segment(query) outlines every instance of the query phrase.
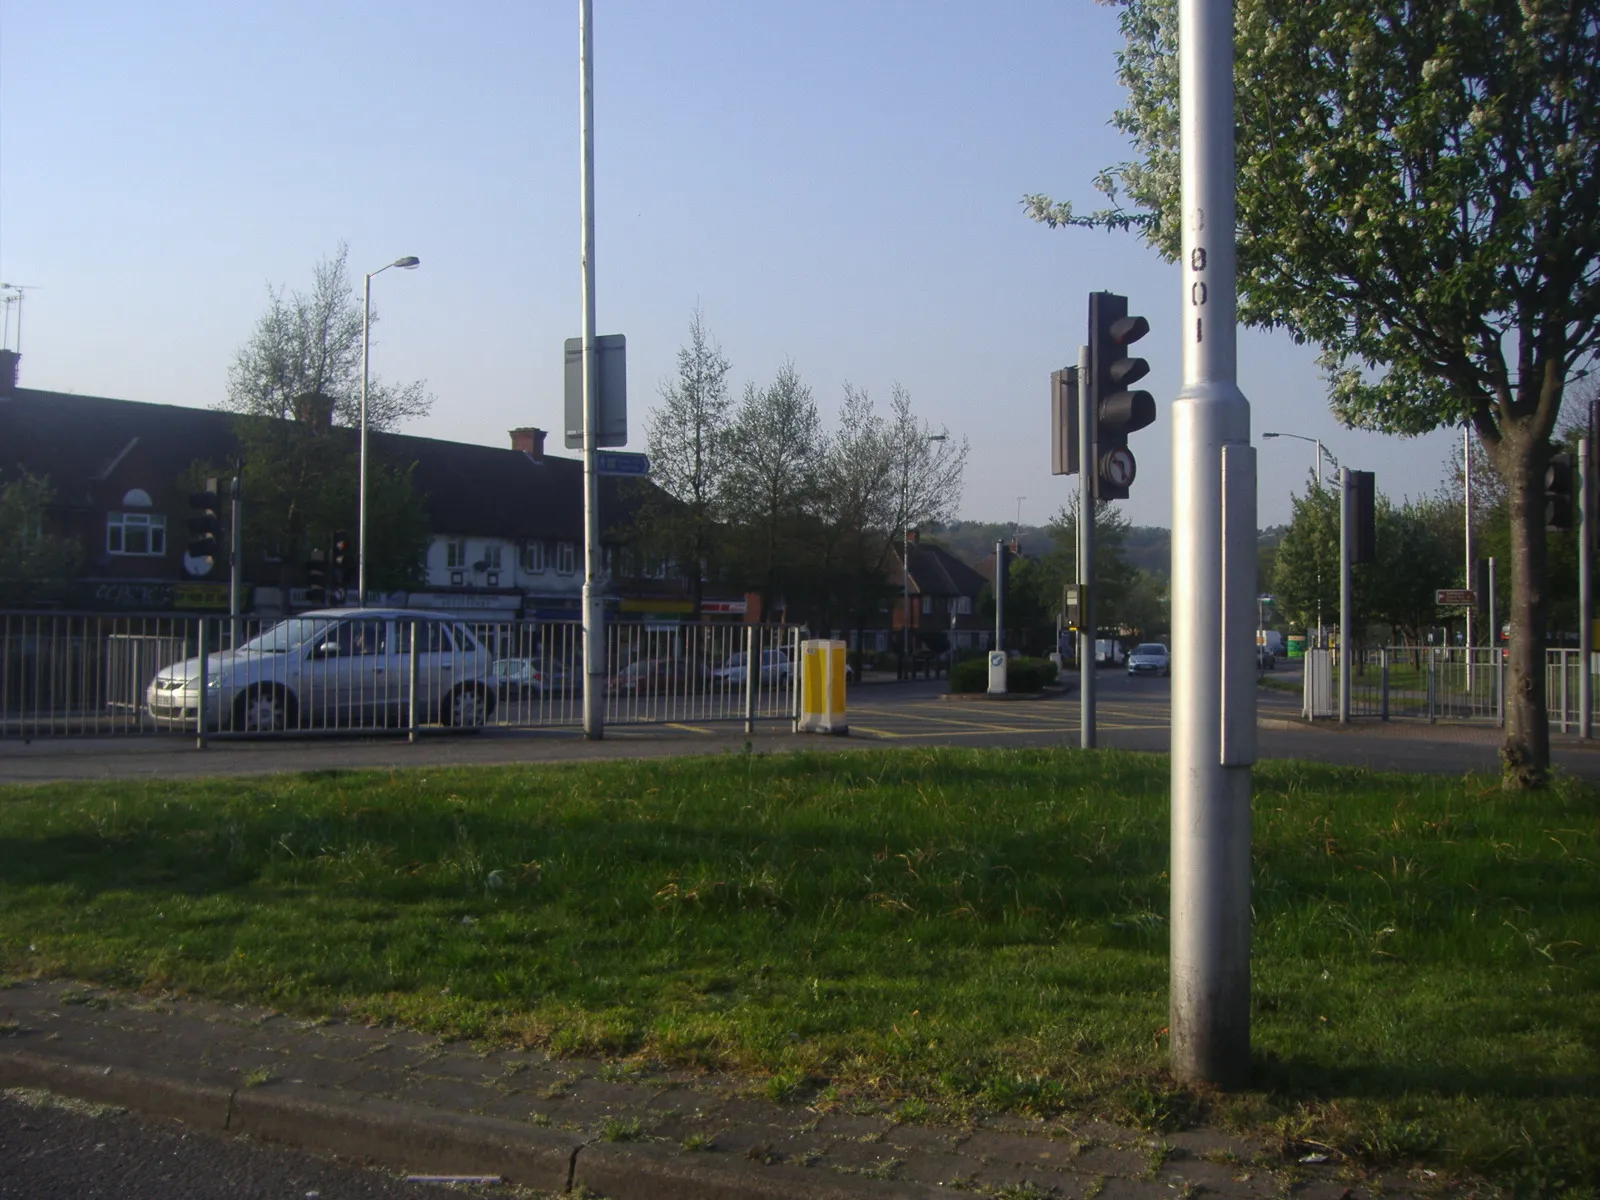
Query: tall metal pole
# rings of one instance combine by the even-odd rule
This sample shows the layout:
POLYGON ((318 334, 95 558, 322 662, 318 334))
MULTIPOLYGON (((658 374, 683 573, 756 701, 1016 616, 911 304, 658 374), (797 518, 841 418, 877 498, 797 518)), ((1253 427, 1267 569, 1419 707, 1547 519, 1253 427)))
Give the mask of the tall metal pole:
POLYGON ((1251 767, 1255 759, 1254 594, 1256 534, 1255 457, 1250 442, 1250 407, 1236 383, 1235 198, 1233 71, 1233 6, 1230 0, 1180 0, 1180 66, 1183 385, 1173 408, 1173 611, 1170 1027, 1173 1072, 1181 1079, 1230 1087, 1246 1081, 1249 1064, 1251 767))
POLYGON ((230 485, 231 510, 229 550, 230 564, 230 649, 236 649, 240 643, 240 626, 242 579, 242 502, 240 473, 237 466, 230 485))
POLYGON ((995 635, 994 650, 1004 651, 1003 637, 1004 619, 1003 615, 1005 582, 1004 562, 1005 546, 1004 540, 996 540, 995 547, 994 588, 995 606, 995 635))
POLYGON ((587 676, 583 700, 584 736, 592 740, 604 737, 605 648, 603 598, 599 587, 600 557, 598 482, 595 460, 598 431, 594 275, 593 85, 592 0, 580 0, 581 133, 582 307, 582 377, 584 401, 583 449, 584 505, 584 579, 582 590, 584 649, 587 676))
POLYGON ((1580 667, 1579 674, 1580 738, 1589 739, 1593 736, 1592 703, 1593 606, 1591 572, 1591 543, 1594 530, 1593 496, 1594 490, 1591 480, 1591 440, 1594 434, 1592 425, 1579 440, 1578 521, 1579 547, 1579 604, 1580 612, 1579 649, 1580 667))
POLYGON ((362 355, 362 382, 360 394, 358 536, 357 560, 358 570, 358 606, 366 606, 367 555, 368 399, 369 369, 370 311, 371 281, 374 273, 366 273, 364 280, 362 355))
POLYGON ((902 678, 906 678, 909 659, 909 627, 910 623, 909 578, 909 467, 909 445, 906 445, 903 460, 902 500, 901 514, 903 538, 902 576, 903 584, 902 621, 902 642, 898 674, 902 678))
MULTIPOLYGON (((1463 425, 1464 501, 1465 563, 1464 588, 1474 588, 1473 567, 1471 482, 1470 425, 1463 425)), ((1469 651, 1474 643, 1474 609, 1469 607, 1466 611, 1465 623, 1466 627, 1465 644, 1469 651)), ((1471 657, 1470 652, 1467 659, 1470 665, 1471 657)))
POLYGON ((1353 517, 1353 500, 1349 468, 1340 466, 1338 476, 1340 491, 1340 613, 1338 658, 1340 671, 1338 720, 1342 725, 1350 722, 1350 702, 1352 623, 1352 587, 1351 544, 1353 517))
POLYGON ((1080 450, 1078 534, 1078 570, 1080 614, 1080 747, 1092 750, 1096 745, 1096 721, 1095 700, 1096 686, 1097 630, 1094 595, 1094 524, 1093 473, 1098 470, 1098 459, 1094 444, 1096 425, 1088 348, 1085 344, 1079 351, 1078 382, 1079 446, 1080 450))

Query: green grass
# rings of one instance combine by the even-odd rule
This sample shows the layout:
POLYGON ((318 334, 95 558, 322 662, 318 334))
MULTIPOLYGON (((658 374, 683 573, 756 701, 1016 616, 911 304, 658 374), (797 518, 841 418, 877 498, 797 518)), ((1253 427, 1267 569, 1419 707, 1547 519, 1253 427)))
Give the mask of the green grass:
POLYGON ((758 1071, 774 1100, 802 1099, 820 1087, 947 1116, 982 1108, 1100 1115, 1167 1130, 1203 1117, 1278 1137, 1288 1151, 1314 1141, 1368 1163, 1418 1158, 1546 1191, 1600 1185, 1600 806, 1595 792, 1566 781, 1544 794, 1504 794, 1493 779, 1398 776, 1282 762, 1255 770, 1254 1089, 1231 1097, 1196 1095, 1166 1077, 1168 767, 1165 758, 1114 752, 935 750, 314 775, 258 779, 0 788, 0 974, 56 975, 131 988, 169 988, 547 1049, 758 1071))

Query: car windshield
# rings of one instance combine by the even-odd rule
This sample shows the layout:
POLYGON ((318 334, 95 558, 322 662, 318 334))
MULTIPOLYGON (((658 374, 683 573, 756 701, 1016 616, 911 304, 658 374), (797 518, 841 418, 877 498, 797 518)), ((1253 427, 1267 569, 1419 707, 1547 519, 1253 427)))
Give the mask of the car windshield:
POLYGON ((300 646, 317 638, 335 624, 333 620, 325 618, 291 618, 281 622, 241 646, 239 651, 253 653, 282 653, 300 646))
POLYGON ((742 651, 729 656, 724 665, 730 668, 744 667, 746 660, 746 656, 742 651))
POLYGON ((1163 645, 1157 644, 1141 644, 1134 651, 1134 655, 1163 656, 1166 654, 1166 649, 1163 645))

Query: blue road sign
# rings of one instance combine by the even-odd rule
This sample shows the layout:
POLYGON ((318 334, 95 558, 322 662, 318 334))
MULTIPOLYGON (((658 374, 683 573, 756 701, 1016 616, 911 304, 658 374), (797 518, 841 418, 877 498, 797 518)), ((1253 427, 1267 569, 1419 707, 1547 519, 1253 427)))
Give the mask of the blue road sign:
POLYGON ((595 455, 595 468, 598 473, 604 475, 645 476, 649 474, 649 459, 645 454, 639 453, 607 451, 597 451, 595 455))

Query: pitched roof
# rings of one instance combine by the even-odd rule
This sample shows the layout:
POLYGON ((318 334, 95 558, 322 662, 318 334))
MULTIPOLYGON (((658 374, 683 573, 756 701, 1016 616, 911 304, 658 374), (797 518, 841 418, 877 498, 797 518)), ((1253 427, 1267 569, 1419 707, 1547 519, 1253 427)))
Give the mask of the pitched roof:
POLYGON ((941 547, 914 541, 910 547, 909 561, 911 590, 917 594, 978 596, 986 582, 981 574, 941 547))
MULTIPOLYGON (((89 503, 89 482, 103 477, 135 446, 178 477, 197 461, 225 462, 236 450, 234 414, 220 411, 24 389, 0 397, 0 469, 20 465, 37 474, 49 476, 62 506, 80 507, 89 503)), ((583 525, 582 462, 576 459, 549 456, 537 460, 522 451, 399 434, 369 433, 369 452, 375 459, 398 465, 415 464, 413 482, 426 501, 433 532, 485 537, 581 540, 583 525)), ((649 485, 626 479, 602 477, 600 491, 601 533, 630 518, 649 485)), ((355 454, 357 430, 335 427, 329 436, 348 439, 355 454)))

